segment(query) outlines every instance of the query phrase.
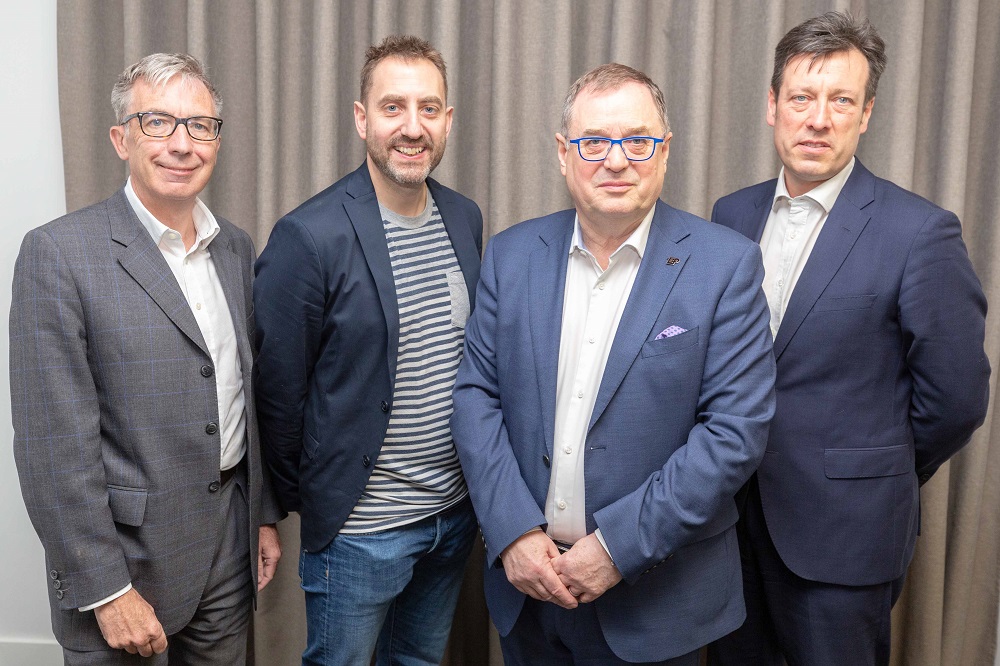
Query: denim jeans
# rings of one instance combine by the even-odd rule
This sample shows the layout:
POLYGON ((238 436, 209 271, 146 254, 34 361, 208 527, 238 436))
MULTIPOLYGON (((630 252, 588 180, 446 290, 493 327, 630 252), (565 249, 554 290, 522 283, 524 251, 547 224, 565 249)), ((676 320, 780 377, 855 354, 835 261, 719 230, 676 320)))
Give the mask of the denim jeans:
POLYGON ((439 664, 445 648, 466 564, 478 526, 470 501, 466 499, 456 507, 406 526, 363 535, 338 535, 324 550, 313 553, 301 551, 299 571, 306 600, 307 628, 307 646, 302 659, 303 665, 350 666, 368 666, 374 650, 378 666, 409 666, 439 664))

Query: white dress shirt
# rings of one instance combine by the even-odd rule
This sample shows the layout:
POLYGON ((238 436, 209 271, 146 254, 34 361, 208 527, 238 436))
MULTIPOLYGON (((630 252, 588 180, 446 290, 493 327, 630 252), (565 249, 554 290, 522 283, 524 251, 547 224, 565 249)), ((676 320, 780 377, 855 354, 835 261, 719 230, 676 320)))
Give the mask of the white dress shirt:
MULTIPOLYGON (((587 535, 584 464, 587 431, 611 347, 636 276, 647 242, 655 206, 630 236, 611 256, 607 270, 602 270, 596 259, 585 247, 578 218, 575 222, 566 275, 558 368, 554 438, 550 481, 545 507, 548 534, 553 540, 570 544, 587 535)), ((597 537, 608 550, 598 529, 597 537)))
MULTIPOLYGON (((245 403, 241 367, 237 350, 234 325, 223 290, 208 247, 220 230, 218 223, 208 208, 200 199, 196 200, 193 215, 197 238, 190 250, 185 249, 180 233, 164 225, 149 212, 136 195, 129 177, 124 188, 125 195, 139 220, 157 245, 176 279, 191 308, 211 355, 216 383, 221 440, 220 469, 225 471, 239 463, 245 452, 245 403)), ((80 612, 94 609, 127 593, 132 587, 130 582, 126 587, 98 602, 79 608, 80 612)))
POLYGON ((765 275, 762 286, 770 309, 770 323, 772 336, 776 337, 781 320, 795 286, 829 214, 834 205, 855 165, 853 156, 849 163, 833 177, 804 194, 794 198, 789 195, 785 183, 783 167, 779 175, 771 209, 760 242, 762 250, 765 275))

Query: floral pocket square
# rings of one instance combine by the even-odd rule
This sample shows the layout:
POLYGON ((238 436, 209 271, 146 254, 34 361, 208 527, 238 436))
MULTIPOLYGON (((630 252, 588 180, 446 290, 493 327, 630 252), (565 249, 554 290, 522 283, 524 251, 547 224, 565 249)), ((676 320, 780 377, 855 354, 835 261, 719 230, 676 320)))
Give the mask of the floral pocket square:
POLYGON ((687 332, 687 329, 674 325, 672 325, 660 332, 655 338, 655 340, 659 340, 671 337, 687 332))

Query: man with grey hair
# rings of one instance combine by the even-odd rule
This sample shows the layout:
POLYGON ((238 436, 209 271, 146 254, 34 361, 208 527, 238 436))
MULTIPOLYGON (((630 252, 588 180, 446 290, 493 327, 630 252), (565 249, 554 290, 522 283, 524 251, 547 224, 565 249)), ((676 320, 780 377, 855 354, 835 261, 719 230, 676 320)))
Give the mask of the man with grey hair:
POLYGON ((39 227, 26 235, 16 264, 10 326, 12 408, 15 456, 26 508, 44 547, 53 629, 68 664, 196 663, 230 665, 245 661, 249 618, 255 594, 272 578, 281 551, 274 524, 281 516, 260 457, 251 377, 253 360, 252 269, 255 253, 249 235, 210 211, 198 197, 213 172, 220 144, 221 100, 197 59, 185 54, 152 54, 123 71, 111 94, 117 122, 109 131, 112 144, 131 172, 125 186, 110 198, 39 227))
POLYGON ((507 664, 696 664, 700 647, 738 627, 745 619, 735 529, 737 510, 732 497, 761 461, 773 407, 774 368, 765 300, 759 286, 763 273, 759 249, 747 239, 658 201, 666 171, 670 134, 662 92, 644 73, 618 63, 589 71, 574 84, 566 100, 562 131, 555 135, 557 156, 576 208, 519 224, 492 238, 485 254, 475 309, 466 328, 466 346, 455 389, 452 430, 486 544, 485 592, 507 664))
POLYGON ((869 172, 854 156, 862 133, 867 130, 879 78, 886 65, 885 46, 873 26, 846 13, 830 12, 793 27, 777 45, 766 117, 782 167, 778 177, 719 199, 712 219, 761 243, 765 268, 764 283, 777 366, 776 410, 763 463, 741 495, 740 541, 748 619, 741 629, 712 647, 712 662, 727 665, 796 665, 888 664, 890 655, 890 611, 900 592, 919 529, 919 486, 967 442, 987 413, 990 368, 984 349, 986 301, 969 259, 957 216, 869 172))

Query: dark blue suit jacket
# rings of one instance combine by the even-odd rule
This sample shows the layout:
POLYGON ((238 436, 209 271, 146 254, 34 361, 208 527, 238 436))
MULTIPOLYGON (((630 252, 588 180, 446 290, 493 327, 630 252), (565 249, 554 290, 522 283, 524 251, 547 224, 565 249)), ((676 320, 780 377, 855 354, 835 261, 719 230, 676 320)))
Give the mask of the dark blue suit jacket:
MULTIPOLYGON (((848 585, 876 584, 900 578, 911 559, 918 530, 919 510, 918 485, 967 442, 987 414, 989 365, 984 349, 986 301, 970 262, 957 216, 872 174, 858 161, 828 218, 794 290, 775 340, 777 408, 758 478, 767 525, 783 562, 797 575, 811 580, 848 585)), ((777 180, 771 180, 719 199, 712 219, 759 242, 771 207, 777 180)))
MULTIPOLYGON (((258 352, 256 383, 261 439, 279 501, 286 510, 300 512, 302 546, 309 551, 320 551, 336 536, 367 484, 383 442, 391 411, 399 333, 398 305, 383 224, 367 163, 279 220, 257 262, 254 289, 258 352)), ((468 287, 471 304, 478 279, 482 239, 482 215, 476 203, 430 179, 427 183, 440 213, 468 287)))
MULTIPOLYGON (((587 434, 585 458, 586 520, 588 532, 599 527, 624 580, 594 602, 605 638, 614 652, 628 661, 658 661, 687 653, 739 627, 745 615, 734 525, 738 514, 732 497, 753 472, 763 454, 773 403, 774 368, 766 302, 760 288, 763 272, 759 248, 742 237, 658 201, 641 265, 611 348, 587 434), (688 331, 656 341, 656 335, 674 324, 688 331)), ((501 635, 508 635, 519 614, 525 597, 510 584, 498 561, 499 554, 526 531, 545 523, 544 510, 553 452, 557 373, 565 278, 575 213, 571 210, 519 224, 493 238, 486 249, 475 309, 466 330, 466 352, 458 374, 452 430, 486 544, 485 589, 491 615, 501 635)))

